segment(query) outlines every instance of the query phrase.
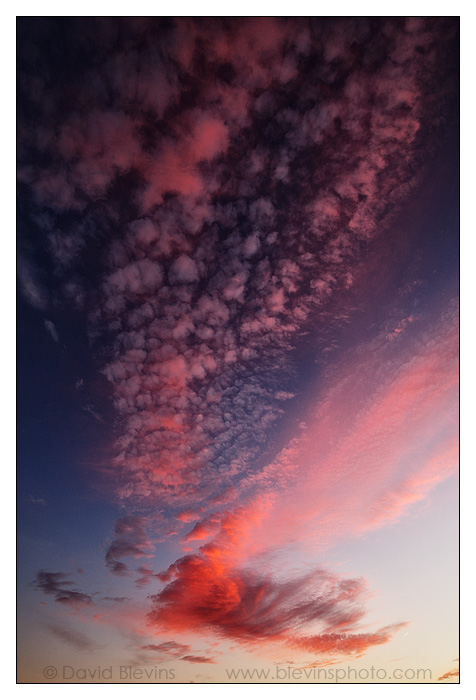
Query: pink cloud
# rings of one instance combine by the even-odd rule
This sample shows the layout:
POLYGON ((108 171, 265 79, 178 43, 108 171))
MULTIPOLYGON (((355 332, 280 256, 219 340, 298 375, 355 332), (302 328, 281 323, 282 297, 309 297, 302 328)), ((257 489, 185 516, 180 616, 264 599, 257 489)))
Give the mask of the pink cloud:
POLYGON ((169 281, 172 283, 184 283, 197 281, 199 279, 199 275, 196 263, 187 255, 183 254, 176 259, 172 264, 169 273, 169 281))
POLYGON ((248 558, 256 536, 255 529, 265 520, 271 503, 262 499, 222 516, 220 530, 214 539, 201 547, 198 553, 186 555, 173 564, 161 577, 166 585, 153 599, 153 609, 149 616, 151 625, 159 630, 172 630, 178 632, 207 630, 223 638, 237 641, 246 646, 265 646, 271 643, 292 649, 336 655, 359 655, 373 645, 386 643, 402 625, 393 625, 374 633, 360 633, 356 630, 364 615, 363 602, 366 586, 362 579, 343 579, 319 568, 300 577, 280 581, 249 566, 243 567, 244 557, 248 558), (320 634, 306 635, 304 630, 311 625, 320 628, 320 634))
POLYGON ((207 539, 213 535, 216 534, 219 528, 220 521, 220 517, 216 515, 211 515, 196 523, 191 531, 186 534, 184 539, 188 542, 196 540, 202 540, 207 539))
POLYGON ((282 452, 276 461, 250 480, 250 486, 274 479, 285 488, 285 497, 278 494, 261 540, 275 544, 293 540, 310 541, 324 548, 342 537, 352 536, 397 520, 409 507, 425 498, 432 488, 454 473, 458 465, 458 360, 457 311, 449 305, 451 310, 443 313, 445 324, 435 326, 417 349, 410 341, 400 355, 392 357, 384 344, 360 349, 335 378, 329 378, 329 387, 320 398, 315 410, 306 417, 306 427, 282 452), (376 372, 376 367, 385 367, 385 372, 376 372))
POLYGON ((107 278, 106 284, 111 290, 111 295, 120 292, 127 294, 147 294, 158 288, 162 282, 162 269, 158 264, 146 259, 127 264, 125 267, 119 268, 107 278))
POLYGON ((191 121, 194 125, 191 148, 194 160, 198 162, 202 160, 209 160, 226 150, 228 145, 229 135, 228 129, 226 125, 218 119, 210 115, 200 112, 191 115, 191 121))

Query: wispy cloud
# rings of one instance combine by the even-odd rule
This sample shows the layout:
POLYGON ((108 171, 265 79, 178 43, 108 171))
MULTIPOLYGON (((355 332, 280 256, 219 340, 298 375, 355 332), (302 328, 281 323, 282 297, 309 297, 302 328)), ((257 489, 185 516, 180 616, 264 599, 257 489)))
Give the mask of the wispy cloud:
POLYGON ((53 340, 57 343, 59 342, 59 339, 55 324, 51 321, 47 319, 44 319, 44 325, 46 330, 53 340))
POLYGON ((184 661, 191 663, 210 664, 216 663, 216 661, 213 657, 192 653, 188 653, 192 650, 190 645, 186 645, 172 641, 156 644, 143 645, 142 649, 153 652, 153 658, 158 661, 166 661, 172 659, 184 661))
POLYGON ((44 506, 48 505, 45 499, 41 497, 37 497, 30 495, 28 501, 33 504, 35 505, 44 506))
POLYGON ((48 295, 46 290, 40 280, 39 275, 35 267, 27 259, 20 255, 18 258, 18 277, 21 291, 25 299, 34 307, 40 310, 45 310, 48 303, 48 295))
POLYGON ((438 681, 442 681, 455 679, 459 679, 459 668, 457 668, 449 671, 445 673, 438 678, 438 681))
POLYGON ((94 652, 101 648, 101 646, 92 640, 83 633, 77 630, 72 629, 64 625, 52 624, 47 627, 55 636, 65 643, 80 651, 85 651, 94 652))
POLYGON ((93 597, 70 587, 75 585, 74 581, 68 580, 67 575, 59 572, 53 572, 39 571, 33 584, 37 588, 41 589, 44 594, 54 596, 55 602, 76 608, 82 607, 84 605, 89 605, 92 601, 93 597))
POLYGON ((146 532, 146 522, 144 518, 140 516, 123 516, 117 520, 114 529, 114 538, 107 548, 105 559, 107 567, 116 575, 123 575, 127 574, 129 570, 127 565, 121 559, 128 557, 149 557, 151 552, 154 548, 146 532))

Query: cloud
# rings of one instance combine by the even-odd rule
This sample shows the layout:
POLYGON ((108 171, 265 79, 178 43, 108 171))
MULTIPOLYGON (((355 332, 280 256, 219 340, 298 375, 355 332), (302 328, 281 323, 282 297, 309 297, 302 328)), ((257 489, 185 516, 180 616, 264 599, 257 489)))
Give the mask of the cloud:
POLYGON ((29 499, 29 502, 35 505, 46 506, 47 504, 46 500, 40 497, 35 497, 31 495, 30 495, 28 501, 29 499))
POLYGON ((21 291, 26 301, 34 307, 40 310, 45 310, 48 303, 48 295, 46 290, 39 279, 39 275, 34 266, 19 254, 17 269, 20 286, 21 291))
POLYGON ((150 644, 142 646, 143 649, 157 653, 160 659, 167 658, 179 658, 190 651, 191 647, 183 644, 172 641, 164 642, 158 644, 150 644))
POLYGON ((287 647, 322 654, 360 655, 371 646, 385 643, 401 628, 401 624, 389 626, 374 633, 363 633, 356 631, 365 613, 363 605, 367 593, 364 579, 343 579, 321 568, 296 577, 281 580, 250 567, 243 568, 239 565, 244 551, 250 556, 249 539, 255 536, 255 527, 266 514, 263 505, 227 514, 222 519, 220 532, 214 540, 202 546, 197 554, 186 555, 173 564, 162 576, 165 586, 159 593, 152 597, 153 607, 149 617, 152 624, 159 630, 212 632, 220 637, 249 646, 261 646, 274 643, 287 647), (318 626, 320 634, 306 634, 305 629, 318 626))
POLYGON ((44 325, 47 331, 53 340, 57 343, 59 342, 59 339, 55 324, 51 321, 47 319, 44 319, 44 325))
POLYGON ((187 255, 183 254, 176 259, 172 264, 169 273, 169 280, 171 283, 190 282, 196 282, 199 278, 198 270, 194 261, 187 255))
POLYGON ((146 533, 146 519, 140 516, 134 516, 128 515, 122 517, 117 520, 114 528, 114 538, 108 547, 105 556, 106 565, 113 574, 120 575, 126 575, 129 570, 128 566, 121 559, 128 557, 138 558, 151 556, 150 552, 154 549, 152 544, 146 533))
POLYGON ((181 656, 181 660, 186 661, 190 663, 211 664, 217 663, 216 660, 211 657, 202 656, 196 655, 187 655, 182 657, 181 656))
POLYGON ((379 630, 373 633, 364 633, 352 634, 338 633, 315 635, 298 639, 296 642, 296 647, 310 652, 319 654, 350 655, 361 656, 370 648, 374 646, 388 643, 393 637, 406 624, 400 623, 401 624, 390 625, 379 630))
POLYGON ((186 661, 190 663, 216 663, 215 659, 209 656, 190 654, 191 649, 190 645, 186 645, 172 641, 155 644, 144 645, 140 648, 154 653, 154 660, 162 662, 172 659, 186 661))
POLYGON ((142 566, 135 569, 141 576, 135 580, 135 585, 139 588, 149 585, 154 581, 152 580, 158 578, 159 575, 155 573, 153 569, 150 569, 142 566))
POLYGON ((438 678, 438 681, 450 680, 453 678, 459 678, 459 668, 456 668, 445 673, 438 678))
POLYGON ((220 521, 220 517, 217 515, 212 515, 196 523, 191 531, 185 535, 185 541, 189 542, 195 540, 199 540, 206 539, 215 533, 218 529, 220 521))
POLYGON ((92 601, 92 597, 69 587, 75 585, 73 581, 67 580, 67 575, 59 572, 47 572, 42 570, 37 573, 36 579, 32 584, 37 588, 41 589, 44 594, 54 596, 55 602, 76 608, 80 608, 84 605, 89 605, 92 601))
POLYGON ((77 630, 74 630, 63 625, 53 624, 47 626, 52 633, 64 643, 65 643, 80 651, 96 651, 103 647, 100 645, 90 639, 83 633, 77 630))
POLYGON ((159 265, 149 260, 140 260, 118 269, 107 277, 106 284, 108 292, 112 295, 120 293, 129 296, 142 295, 152 292, 159 287, 162 281, 162 271, 159 265))
MULTIPOLYGON (((100 422, 104 422, 104 419, 102 415, 98 412, 95 409, 90 403, 83 408, 83 410, 91 414, 96 420, 100 422)), ((75 387, 80 389, 80 386, 75 387)))

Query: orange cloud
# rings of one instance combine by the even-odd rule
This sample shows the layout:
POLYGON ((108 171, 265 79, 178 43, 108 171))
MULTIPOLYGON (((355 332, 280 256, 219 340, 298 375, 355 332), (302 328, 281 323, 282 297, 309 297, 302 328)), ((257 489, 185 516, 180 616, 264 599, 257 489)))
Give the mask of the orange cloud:
POLYGON ((438 681, 447 680, 449 680, 453 678, 458 678, 459 680, 459 668, 458 668, 447 672, 438 678, 438 681))

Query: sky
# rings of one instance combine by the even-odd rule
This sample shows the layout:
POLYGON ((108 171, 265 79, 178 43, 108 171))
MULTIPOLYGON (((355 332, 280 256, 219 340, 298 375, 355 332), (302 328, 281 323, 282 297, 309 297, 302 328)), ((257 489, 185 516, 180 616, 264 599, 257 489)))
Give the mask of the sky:
POLYGON ((18 678, 20 682, 339 682, 458 682, 458 664, 459 22, 457 18, 50 18, 17 20, 18 526, 18 678))

